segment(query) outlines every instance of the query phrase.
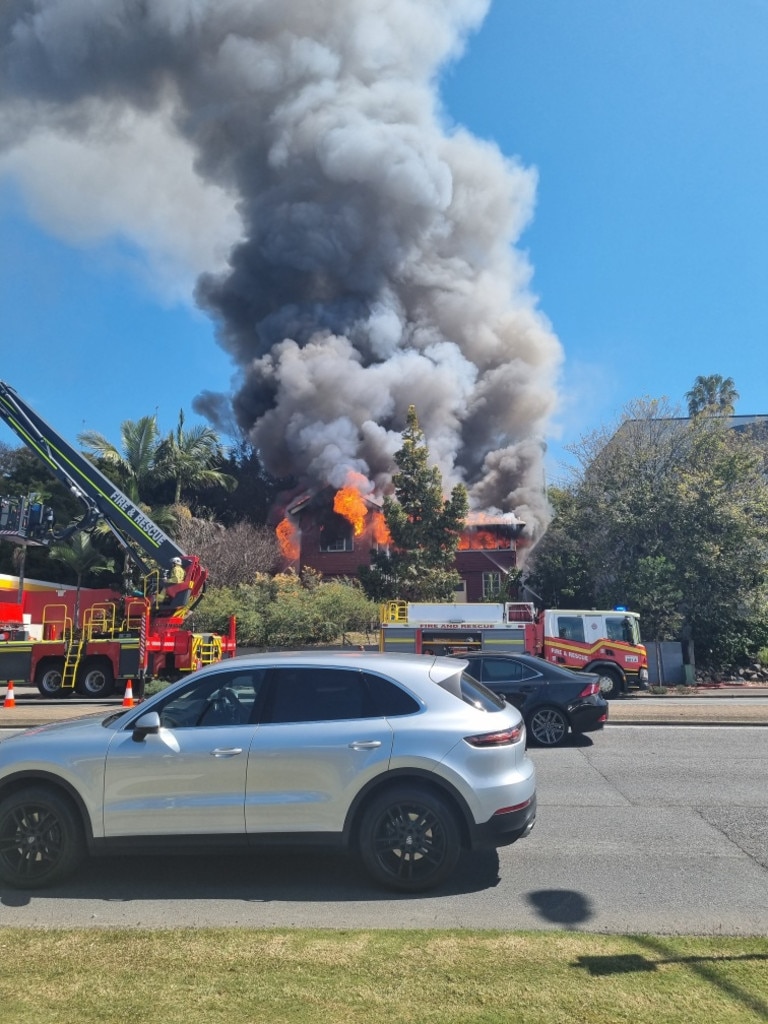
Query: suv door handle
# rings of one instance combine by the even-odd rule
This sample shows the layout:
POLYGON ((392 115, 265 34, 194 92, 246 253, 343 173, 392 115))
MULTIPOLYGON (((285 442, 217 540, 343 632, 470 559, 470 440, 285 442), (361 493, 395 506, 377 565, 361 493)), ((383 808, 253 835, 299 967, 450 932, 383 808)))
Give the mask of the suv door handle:
POLYGON ((353 741, 348 745, 351 749, 360 750, 370 750, 378 748, 382 745, 380 740, 370 740, 368 741, 353 741))
POLYGON ((231 757, 241 754, 243 752, 243 748, 216 748, 211 751, 211 755, 218 758, 231 757))

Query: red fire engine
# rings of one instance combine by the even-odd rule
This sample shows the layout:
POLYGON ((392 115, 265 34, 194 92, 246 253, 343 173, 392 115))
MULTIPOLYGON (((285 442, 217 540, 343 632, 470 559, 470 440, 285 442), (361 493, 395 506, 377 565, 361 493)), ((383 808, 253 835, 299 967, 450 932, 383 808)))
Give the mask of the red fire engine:
POLYGON ((126 582, 125 592, 57 589, 55 583, 29 594, 21 583, 15 600, 0 601, 0 680, 35 683, 43 696, 63 696, 75 691, 86 697, 104 697, 131 678, 140 694, 146 678, 173 678, 235 654, 235 620, 230 621, 228 634, 194 633, 184 622, 202 597, 208 573, 195 555, 188 555, 86 458, 63 439, 6 384, 0 381, 0 417, 85 506, 81 519, 61 530, 56 529, 53 511, 39 502, 23 498, 4 498, 0 504, 0 537, 22 545, 42 545, 65 540, 79 530, 90 530, 102 518, 125 551, 126 563, 138 568, 139 578, 134 585, 126 582), (174 572, 181 578, 171 583, 174 572))
POLYGON ((648 688, 647 652, 640 639, 639 614, 624 610, 545 610, 537 612, 533 604, 513 602, 497 604, 422 604, 390 601, 381 611, 380 649, 384 651, 406 651, 431 654, 461 653, 479 649, 505 653, 528 653, 565 667, 600 674, 601 686, 608 697, 618 696, 632 687, 648 688))

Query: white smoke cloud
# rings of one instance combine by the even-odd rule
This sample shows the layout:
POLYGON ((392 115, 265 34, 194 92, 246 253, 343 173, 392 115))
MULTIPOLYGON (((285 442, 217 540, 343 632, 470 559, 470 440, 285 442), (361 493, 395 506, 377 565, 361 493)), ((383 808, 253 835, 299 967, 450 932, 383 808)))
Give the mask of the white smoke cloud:
MULTIPOLYGON (((178 0, 11 0, 0 12, 0 169, 19 180, 36 214, 54 230, 78 242, 120 233, 148 251, 148 259, 181 282, 198 273, 197 300, 216 320, 220 341, 241 372, 232 408, 273 471, 337 487, 351 470, 364 476, 378 493, 387 488, 409 405, 413 404, 447 486, 464 480, 476 508, 515 511, 532 525, 544 525, 548 514, 541 487, 541 438, 555 405, 561 348, 530 292, 531 267, 515 245, 533 212, 536 174, 503 156, 495 146, 447 124, 436 90, 440 72, 486 15, 489 0, 178 0)), ((202 393, 195 406, 215 418, 222 409, 222 397, 202 393)))
POLYGON ((242 231, 233 196, 216 184, 205 182, 195 173, 193 147, 175 132, 167 109, 149 115, 129 107, 119 110, 96 101, 84 104, 89 130, 83 135, 71 133, 66 127, 35 130, 0 153, 0 174, 17 181, 31 215, 60 239, 79 246, 94 246, 118 236, 145 253, 144 280, 165 299, 188 302, 200 272, 225 268, 228 253, 242 231))

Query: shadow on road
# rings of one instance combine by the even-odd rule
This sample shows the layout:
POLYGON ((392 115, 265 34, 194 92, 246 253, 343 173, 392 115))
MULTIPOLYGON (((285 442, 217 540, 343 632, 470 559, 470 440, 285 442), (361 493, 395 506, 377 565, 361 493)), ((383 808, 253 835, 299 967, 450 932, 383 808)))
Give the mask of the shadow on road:
POLYGON ((583 924, 594 916, 591 902, 583 893, 574 890, 558 889, 533 891, 526 894, 525 899, 536 911, 541 918, 566 929, 574 929, 583 924))
POLYGON ((279 851, 245 855, 128 856, 95 858, 85 863, 71 879, 57 886, 34 891, 5 888, 0 892, 0 906, 23 907, 35 899, 62 899, 131 902, 181 900, 237 900, 245 902, 300 903, 409 900, 450 896, 481 891, 496 886, 499 881, 499 859, 496 850, 463 855, 456 872, 446 884, 425 893, 412 894, 395 892, 378 887, 372 883, 354 857, 340 853, 279 851))

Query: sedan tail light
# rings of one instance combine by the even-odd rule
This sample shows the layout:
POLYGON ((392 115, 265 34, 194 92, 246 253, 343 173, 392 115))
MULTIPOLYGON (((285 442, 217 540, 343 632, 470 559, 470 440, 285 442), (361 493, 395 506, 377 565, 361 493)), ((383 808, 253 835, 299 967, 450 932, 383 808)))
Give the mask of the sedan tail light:
POLYGON ((580 693, 578 697, 586 697, 600 693, 600 686, 598 682, 594 682, 586 685, 580 693))
POLYGON ((464 737, 466 742, 475 747, 493 747, 513 744, 519 741, 523 735, 525 728, 523 722, 518 726, 495 732, 481 734, 472 736, 464 737))

